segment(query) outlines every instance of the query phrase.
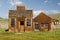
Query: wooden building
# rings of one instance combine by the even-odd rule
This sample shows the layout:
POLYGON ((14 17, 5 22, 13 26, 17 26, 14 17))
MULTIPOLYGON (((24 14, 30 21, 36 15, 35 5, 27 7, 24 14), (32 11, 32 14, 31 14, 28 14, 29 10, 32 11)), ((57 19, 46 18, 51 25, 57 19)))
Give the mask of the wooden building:
POLYGON ((54 25, 58 25, 59 24, 59 20, 55 19, 53 19, 53 21, 54 25))
POLYGON ((42 11, 38 16, 34 18, 34 24, 35 30, 46 31, 51 31, 52 29, 52 18, 51 18, 43 13, 42 11))
POLYGON ((17 5, 16 10, 9 10, 9 18, 8 23, 9 31, 12 32, 20 32, 33 31, 37 30, 42 31, 48 31, 52 30, 52 25, 51 27, 52 22, 52 18, 51 18, 43 13, 43 12, 38 15, 38 16, 33 19, 33 10, 26 10, 25 6, 18 6, 17 5))
POLYGON ((16 8, 18 9, 14 10, 9 10, 9 18, 8 23, 9 31, 12 32, 19 32, 32 31, 33 29, 33 25, 32 27, 33 21, 32 17, 33 15, 33 10, 27 10, 26 11, 25 6, 17 6, 16 8))

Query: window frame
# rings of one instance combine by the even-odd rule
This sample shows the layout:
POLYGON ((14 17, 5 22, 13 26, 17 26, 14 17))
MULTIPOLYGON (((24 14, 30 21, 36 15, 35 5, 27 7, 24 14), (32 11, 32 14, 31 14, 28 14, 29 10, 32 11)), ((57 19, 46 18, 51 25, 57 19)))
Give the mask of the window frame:
POLYGON ((15 26, 15 19, 11 19, 11 25, 10 23, 11 27, 13 27, 15 26))
POLYGON ((28 18, 27 21, 27 26, 31 26, 31 19, 28 18))

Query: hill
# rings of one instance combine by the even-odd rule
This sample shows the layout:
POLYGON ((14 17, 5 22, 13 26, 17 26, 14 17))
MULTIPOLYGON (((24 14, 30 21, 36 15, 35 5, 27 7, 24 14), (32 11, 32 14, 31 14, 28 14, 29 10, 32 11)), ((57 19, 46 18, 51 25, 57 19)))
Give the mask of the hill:
POLYGON ((58 19, 60 22, 60 13, 55 13, 57 14, 51 14, 47 15, 54 19, 58 19))
POLYGON ((0 17, 0 28, 7 28, 8 24, 8 19, 0 17))

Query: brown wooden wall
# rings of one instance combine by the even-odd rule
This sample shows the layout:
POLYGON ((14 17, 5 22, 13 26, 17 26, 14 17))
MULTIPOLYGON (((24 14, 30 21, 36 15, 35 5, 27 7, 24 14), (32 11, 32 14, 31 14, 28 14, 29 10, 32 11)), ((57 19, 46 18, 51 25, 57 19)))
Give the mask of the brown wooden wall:
POLYGON ((38 26, 40 31, 42 31, 42 29, 47 30, 47 31, 52 30, 52 25, 51 27, 52 22, 52 18, 51 18, 43 13, 43 12, 38 15, 38 16, 33 19, 32 17, 33 15, 33 11, 31 10, 27 10, 26 11, 25 6, 19 6, 21 7, 17 6, 17 8, 16 6, 17 10, 9 10, 9 18, 8 23, 9 31, 12 32, 21 32, 30 31, 34 31, 35 30, 35 26, 34 22, 38 22, 38 26), (15 24, 14 27, 11 27, 11 19, 14 19, 15 20, 15 24), (27 26, 27 20, 28 18, 32 21, 30 23, 32 24, 29 26, 27 26), (24 25, 20 25, 20 21, 24 21, 24 25), (48 25, 49 26, 46 26, 46 22, 48 25), (43 24, 43 25, 42 26, 42 24, 43 24))
POLYGON ((32 30, 33 26, 32 27, 33 23, 33 19, 32 18, 33 14, 33 10, 27 10, 26 11, 25 6, 17 6, 16 9, 18 10, 9 10, 9 18, 8 23, 9 31, 14 32, 14 31, 17 32, 28 31, 32 31, 33 29, 32 30), (31 20, 30 24, 31 22, 31 26, 29 28, 27 25, 27 20, 28 18, 31 20), (15 26, 13 27, 11 27, 11 19, 14 19, 15 21, 15 26), (24 25, 20 25, 20 21, 24 21, 24 25))
POLYGON ((34 18, 34 22, 38 22, 39 28, 41 31, 42 29, 42 28, 47 30, 51 30, 53 28, 51 26, 52 22, 52 18, 50 18, 50 17, 46 15, 42 12, 43 13, 41 13, 36 17, 34 18), (45 26, 47 22, 48 26, 48 27, 45 26), (41 26, 41 24, 45 24, 43 25, 44 27, 41 26))
POLYGON ((13 31, 18 32, 22 32, 29 31, 33 31, 33 26, 32 17, 31 20, 31 26, 27 26, 27 20, 26 22, 27 18, 23 17, 25 18, 16 18, 10 17, 12 18, 9 18, 9 26, 8 24, 10 32, 15 32, 13 31), (10 22, 11 20, 11 19, 15 19, 15 26, 13 27, 12 28, 10 22), (20 21, 24 21, 24 25, 20 25, 20 21))

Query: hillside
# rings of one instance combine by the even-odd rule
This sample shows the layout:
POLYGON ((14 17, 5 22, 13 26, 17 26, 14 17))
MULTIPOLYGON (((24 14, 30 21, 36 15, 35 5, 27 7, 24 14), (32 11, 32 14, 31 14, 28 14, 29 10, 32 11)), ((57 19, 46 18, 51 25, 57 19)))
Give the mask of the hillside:
POLYGON ((54 19, 58 19, 60 22, 60 13, 55 13, 57 14, 51 14, 47 15, 54 19))
POLYGON ((8 22, 8 20, 4 18, 1 18, 0 16, 0 28, 7 28, 8 22))
MULTIPOLYGON (((54 19, 58 19, 60 23, 60 13, 55 13, 57 14, 51 14, 47 15, 54 19)), ((60 28, 60 24, 58 25, 54 25, 54 28, 60 28)))

